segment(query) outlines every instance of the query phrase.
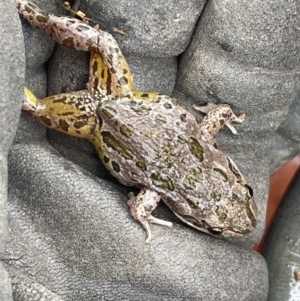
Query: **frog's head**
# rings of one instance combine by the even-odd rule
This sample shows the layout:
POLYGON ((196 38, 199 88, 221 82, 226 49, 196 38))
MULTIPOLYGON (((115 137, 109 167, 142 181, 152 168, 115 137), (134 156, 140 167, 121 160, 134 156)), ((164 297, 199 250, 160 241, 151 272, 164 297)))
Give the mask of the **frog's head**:
POLYGON ((207 200, 207 205, 202 205, 206 202, 202 200, 196 203, 192 203, 188 200, 182 208, 178 208, 179 203, 175 204, 171 202, 168 204, 176 215, 183 221, 193 227, 201 231, 215 236, 232 237, 241 237, 253 231, 256 225, 256 205, 253 198, 253 190, 242 180, 238 180, 232 187, 231 194, 223 197, 221 194, 214 196, 213 200, 207 200))
POLYGON ((240 237, 253 231, 256 225, 256 214, 257 208, 253 196, 253 192, 250 186, 241 180, 236 182, 232 189, 231 195, 220 201, 223 204, 216 204, 213 209, 214 213, 209 216, 203 223, 205 230, 212 235, 220 235, 226 237, 240 237))

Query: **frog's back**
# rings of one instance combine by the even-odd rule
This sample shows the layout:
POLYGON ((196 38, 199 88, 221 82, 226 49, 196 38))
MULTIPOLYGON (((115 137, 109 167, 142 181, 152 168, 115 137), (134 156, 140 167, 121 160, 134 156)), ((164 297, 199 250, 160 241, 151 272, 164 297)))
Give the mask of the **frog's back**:
POLYGON ((172 99, 166 96, 159 96, 155 102, 119 100, 103 102, 98 111, 101 126, 102 148, 105 155, 102 159, 106 166, 119 181, 126 185, 149 188, 159 193, 164 201, 176 215, 187 223, 196 228, 213 234, 231 235, 236 232, 242 234, 252 231, 255 224, 254 203, 250 189, 246 184, 244 178, 232 160, 205 140, 201 135, 199 125, 193 115, 181 106, 175 104, 172 99))
POLYGON ((192 200, 205 198, 214 191, 214 186, 221 192, 226 193, 235 180, 234 172, 228 173, 228 159, 223 153, 207 142, 201 137, 199 126, 193 115, 181 106, 175 104, 173 100, 166 96, 159 96, 157 101, 129 101, 125 100, 109 101, 100 106, 98 113, 102 120, 101 135, 103 139, 103 146, 106 158, 104 160, 106 165, 121 182, 127 185, 147 187, 157 191, 167 198, 177 198, 181 195, 192 200))

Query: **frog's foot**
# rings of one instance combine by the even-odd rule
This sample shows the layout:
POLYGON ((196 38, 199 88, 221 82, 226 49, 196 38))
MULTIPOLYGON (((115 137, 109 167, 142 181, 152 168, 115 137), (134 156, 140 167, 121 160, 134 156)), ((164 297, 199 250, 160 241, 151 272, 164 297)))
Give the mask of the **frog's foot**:
POLYGON ((219 130, 223 128, 225 124, 230 130, 233 134, 237 134, 236 130, 232 124, 232 122, 240 123, 244 121, 246 114, 241 114, 240 116, 236 116, 230 107, 230 106, 225 104, 217 105, 209 103, 205 106, 192 106, 197 110, 202 112, 206 114, 202 121, 200 125, 200 130, 203 135, 210 141, 214 142, 215 141, 213 137, 217 134, 219 130))
POLYGON ((130 212, 133 218, 141 224, 145 230, 147 235, 146 243, 148 243, 152 238, 149 222, 165 226, 171 227, 173 223, 156 218, 151 215, 152 211, 156 208, 157 205, 160 200, 160 196, 157 192, 147 189, 142 189, 135 197, 133 193, 129 193, 130 198, 127 203, 130 208, 130 212))

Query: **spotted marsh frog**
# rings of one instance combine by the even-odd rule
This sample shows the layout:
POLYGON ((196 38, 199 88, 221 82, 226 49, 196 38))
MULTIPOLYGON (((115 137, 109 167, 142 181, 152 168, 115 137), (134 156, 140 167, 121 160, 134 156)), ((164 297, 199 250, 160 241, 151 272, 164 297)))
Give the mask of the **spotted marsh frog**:
POLYGON ((140 222, 147 233, 147 242, 151 239, 150 222, 171 227, 172 223, 155 218, 151 215, 161 198, 175 214, 184 222, 197 229, 216 236, 241 236, 252 231, 256 223, 256 207, 251 189, 233 161, 221 151, 217 149, 214 136, 226 124, 234 134, 236 132, 231 122, 242 122, 245 116, 237 117, 228 105, 208 105, 197 109, 207 114, 199 125, 194 116, 170 97, 161 94, 144 92, 135 90, 130 69, 117 43, 109 33, 95 29, 76 19, 64 16, 57 16, 42 11, 30 1, 15 0, 19 13, 33 25, 42 29, 60 44, 79 50, 91 52, 89 75, 89 81, 85 90, 51 96, 44 99, 37 99, 26 87, 22 109, 47 127, 75 136, 88 139, 93 143, 105 167, 124 185, 135 186, 141 189, 137 196, 131 194, 128 203, 132 217, 140 222))

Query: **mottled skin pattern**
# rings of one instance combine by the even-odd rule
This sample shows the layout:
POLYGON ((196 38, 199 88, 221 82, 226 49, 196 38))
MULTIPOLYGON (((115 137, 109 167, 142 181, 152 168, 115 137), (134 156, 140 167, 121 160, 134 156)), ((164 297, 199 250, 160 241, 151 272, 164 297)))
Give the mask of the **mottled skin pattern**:
POLYGON ((256 207, 251 189, 232 160, 217 148, 214 136, 226 124, 233 133, 237 133, 230 122, 242 122, 245 116, 237 117, 228 105, 210 105, 195 108, 207 114, 199 125, 194 116, 184 108, 176 104, 175 100, 165 95, 136 91, 132 79, 129 67, 116 42, 110 34, 93 28, 78 20, 67 17, 59 17, 43 12, 35 5, 28 1, 15 0, 19 13, 33 25, 45 30, 51 37, 61 44, 77 49, 91 52, 89 83, 86 90, 58 95, 39 100, 26 88, 23 109, 46 126, 71 135, 88 139, 94 144, 105 167, 123 184, 142 188, 136 198, 132 193, 128 202, 132 216, 143 225, 147 233, 147 242, 151 239, 150 222, 168 226, 173 224, 158 219, 150 215, 161 198, 181 220, 197 229, 213 235, 230 236, 241 236, 252 231, 256 223, 256 207))

